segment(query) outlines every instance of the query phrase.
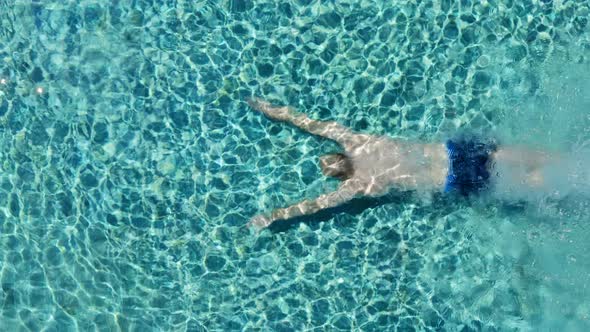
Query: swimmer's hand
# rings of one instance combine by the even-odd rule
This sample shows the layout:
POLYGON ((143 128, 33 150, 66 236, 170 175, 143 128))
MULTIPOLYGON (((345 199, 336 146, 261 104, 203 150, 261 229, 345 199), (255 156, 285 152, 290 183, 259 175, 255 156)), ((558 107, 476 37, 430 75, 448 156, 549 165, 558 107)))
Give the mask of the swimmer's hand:
POLYGON ((266 216, 262 215, 256 215, 248 222, 247 227, 255 229, 258 232, 269 226, 273 221, 272 219, 266 216))
POLYGON ((259 98, 253 97, 255 98, 249 98, 246 100, 249 106, 256 110, 261 112, 270 118, 279 121, 289 121, 299 114, 292 107, 286 106, 275 106, 259 98))

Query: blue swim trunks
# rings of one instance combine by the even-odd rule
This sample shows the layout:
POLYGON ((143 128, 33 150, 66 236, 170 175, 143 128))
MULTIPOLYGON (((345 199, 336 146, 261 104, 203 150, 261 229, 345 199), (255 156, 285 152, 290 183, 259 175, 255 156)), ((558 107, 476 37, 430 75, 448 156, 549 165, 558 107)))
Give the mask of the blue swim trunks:
POLYGON ((488 143, 482 142, 476 139, 460 139, 458 140, 448 140, 446 144, 449 160, 449 170, 446 181, 445 188, 445 192, 450 193, 454 192, 464 196, 479 193, 488 188, 490 177, 490 163, 491 155, 497 148, 495 143, 488 143))

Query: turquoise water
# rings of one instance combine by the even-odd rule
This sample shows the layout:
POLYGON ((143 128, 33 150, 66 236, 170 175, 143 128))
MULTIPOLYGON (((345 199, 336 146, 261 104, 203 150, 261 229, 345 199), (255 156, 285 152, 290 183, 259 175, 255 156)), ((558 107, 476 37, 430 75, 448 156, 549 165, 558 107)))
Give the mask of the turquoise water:
POLYGON ((337 184, 322 178, 317 157, 338 147, 285 125, 273 123, 249 109, 243 100, 252 94, 295 107, 317 119, 333 120, 369 133, 437 140, 460 130, 492 131, 512 143, 555 149, 584 148, 589 141, 590 69, 589 5, 587 1, 321 1, 304 0, 278 1, 1 1, 0 15, 0 329, 7 331, 234 331, 360 330, 365 331, 505 331, 548 330, 581 331, 590 329, 590 266, 587 200, 516 206, 479 202, 453 204, 403 196, 352 213, 344 212, 256 235, 243 227, 251 216, 332 190, 337 184))

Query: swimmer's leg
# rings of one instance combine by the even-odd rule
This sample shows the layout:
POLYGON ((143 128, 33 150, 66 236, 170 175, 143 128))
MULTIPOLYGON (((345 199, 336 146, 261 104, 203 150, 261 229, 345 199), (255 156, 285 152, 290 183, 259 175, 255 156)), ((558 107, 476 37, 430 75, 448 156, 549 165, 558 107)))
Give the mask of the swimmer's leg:
POLYGON ((590 152, 586 150, 578 150, 570 152, 537 151, 520 147, 503 147, 492 154, 492 163, 490 167, 492 190, 498 197, 523 199, 562 198, 572 195, 576 197, 590 197, 590 152))
POLYGON ((542 186, 544 182, 542 168, 551 163, 557 161, 556 157, 545 152, 530 150, 518 147, 503 147, 497 149, 492 155, 493 169, 497 171, 496 176, 508 178, 513 182, 519 182, 531 188, 537 188, 542 186))

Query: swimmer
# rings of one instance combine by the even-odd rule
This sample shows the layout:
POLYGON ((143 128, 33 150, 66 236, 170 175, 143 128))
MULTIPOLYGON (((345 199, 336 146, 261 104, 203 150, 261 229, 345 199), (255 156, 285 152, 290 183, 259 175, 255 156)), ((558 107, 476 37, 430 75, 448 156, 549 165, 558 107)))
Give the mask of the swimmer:
POLYGON ((337 190, 291 206, 277 209, 268 214, 261 214, 252 218, 247 225, 260 230, 277 221, 315 213, 323 209, 332 208, 361 196, 376 197, 387 194, 390 190, 431 192, 438 191, 468 196, 489 190, 492 176, 505 179, 500 172, 505 172, 513 178, 517 173, 519 177, 519 185, 531 188, 542 186, 544 180, 541 171, 542 167, 554 159, 545 153, 518 148, 504 148, 496 146, 494 142, 475 139, 465 139, 449 140, 444 143, 423 143, 372 135, 356 132, 333 121, 326 122, 314 120, 288 106, 274 106, 267 102, 257 98, 246 100, 250 107, 263 113, 271 119, 292 124, 305 131, 338 142, 344 151, 321 156, 319 161, 323 175, 336 178, 342 181, 337 190))

